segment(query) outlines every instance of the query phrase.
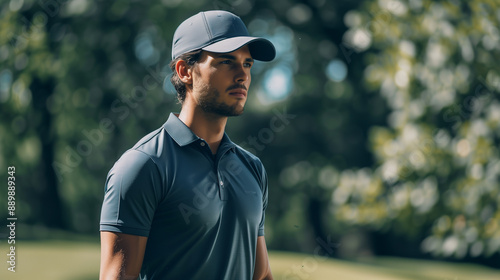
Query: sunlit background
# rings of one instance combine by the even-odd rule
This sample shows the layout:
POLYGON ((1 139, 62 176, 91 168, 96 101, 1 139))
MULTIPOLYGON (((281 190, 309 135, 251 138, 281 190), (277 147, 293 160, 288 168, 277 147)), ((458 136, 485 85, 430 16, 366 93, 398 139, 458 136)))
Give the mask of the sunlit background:
MULTIPOLYGON (((98 257, 98 225, 106 175, 119 156, 146 134, 162 125, 170 112, 179 112, 174 89, 169 81, 172 37, 177 24, 201 10, 222 9, 236 13, 243 19, 252 35, 265 37, 273 42, 277 51, 277 58, 270 63, 256 62, 252 70, 252 83, 245 112, 241 117, 229 119, 227 131, 232 140, 260 157, 269 173, 269 204, 266 214, 266 241, 271 252, 297 252, 312 255, 321 244, 329 240, 337 246, 326 254, 334 260, 380 260, 391 257, 473 263, 496 269, 500 268, 500 32, 500 3, 495 0, 470 1, 390 0, 340 1, 318 0, 299 1, 223 0, 99 1, 79 0, 12 0, 1 2, 0 11, 0 182, 7 182, 7 166, 16 166, 17 239, 36 248, 54 239, 90 244, 98 257)), ((459 275, 429 275, 404 278, 385 276, 379 279, 462 279, 459 275)), ((276 256, 276 267, 304 266, 304 257, 297 257, 296 262, 276 256)), ((0 191, 1 220, 7 219, 7 189, 0 191)), ((310 267, 309 279, 352 279, 347 277, 313 278, 322 268, 310 267)), ((0 232, 4 250, 8 233, 4 227, 0 232)), ((307 279, 298 274, 285 279, 307 279)))

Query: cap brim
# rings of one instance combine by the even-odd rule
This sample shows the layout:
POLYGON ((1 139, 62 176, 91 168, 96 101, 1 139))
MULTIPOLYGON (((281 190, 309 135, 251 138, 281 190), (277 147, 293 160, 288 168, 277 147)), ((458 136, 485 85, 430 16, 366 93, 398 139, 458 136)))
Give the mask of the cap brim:
POLYGON ((243 36, 239 37, 235 37, 222 40, 202 48, 202 50, 217 53, 227 53, 232 52, 246 45, 250 46, 249 47, 250 53, 253 59, 263 61, 270 61, 274 59, 276 55, 276 51, 274 46, 269 40, 258 37, 254 37, 243 36))

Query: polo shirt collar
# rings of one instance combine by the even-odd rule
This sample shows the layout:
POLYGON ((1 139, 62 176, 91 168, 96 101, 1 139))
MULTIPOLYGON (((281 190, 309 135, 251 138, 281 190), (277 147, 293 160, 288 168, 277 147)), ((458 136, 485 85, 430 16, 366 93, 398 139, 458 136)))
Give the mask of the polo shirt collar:
POLYGON ((219 146, 219 150, 225 151, 231 149, 234 153, 234 150, 236 146, 230 139, 227 135, 228 134, 224 133, 223 137, 219 146))
POLYGON ((170 113, 169 117, 164 125, 165 128, 168 133, 179 146, 185 146, 196 141, 201 139, 193 133, 174 113, 170 113))
MULTIPOLYGON (((182 147, 190 144, 196 141, 202 140, 201 138, 194 134, 189 127, 186 126, 174 113, 170 113, 169 117, 164 125, 164 127, 168 133, 177 144, 182 147)), ((225 132, 218 150, 222 150, 231 149, 234 151, 235 145, 229 138, 225 132)))

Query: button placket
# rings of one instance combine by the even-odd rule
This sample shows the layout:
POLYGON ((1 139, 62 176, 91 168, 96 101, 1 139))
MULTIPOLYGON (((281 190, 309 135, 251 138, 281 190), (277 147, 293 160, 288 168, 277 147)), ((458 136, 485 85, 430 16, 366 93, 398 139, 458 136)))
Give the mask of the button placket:
POLYGON ((217 167, 216 171, 218 182, 219 189, 220 195, 221 200, 225 200, 227 199, 226 195, 226 191, 224 185, 224 181, 222 177, 222 176, 219 171, 219 168, 220 158, 216 165, 217 167))

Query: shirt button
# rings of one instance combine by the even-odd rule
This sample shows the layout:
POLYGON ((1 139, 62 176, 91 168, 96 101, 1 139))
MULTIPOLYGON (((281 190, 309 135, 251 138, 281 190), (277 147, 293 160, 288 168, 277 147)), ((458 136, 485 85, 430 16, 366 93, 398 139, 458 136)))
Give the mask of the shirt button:
POLYGON ((205 146, 205 142, 201 142, 200 144, 201 146, 205 146))
POLYGON ((224 185, 222 180, 221 182, 220 180, 220 186, 223 186, 224 185))

